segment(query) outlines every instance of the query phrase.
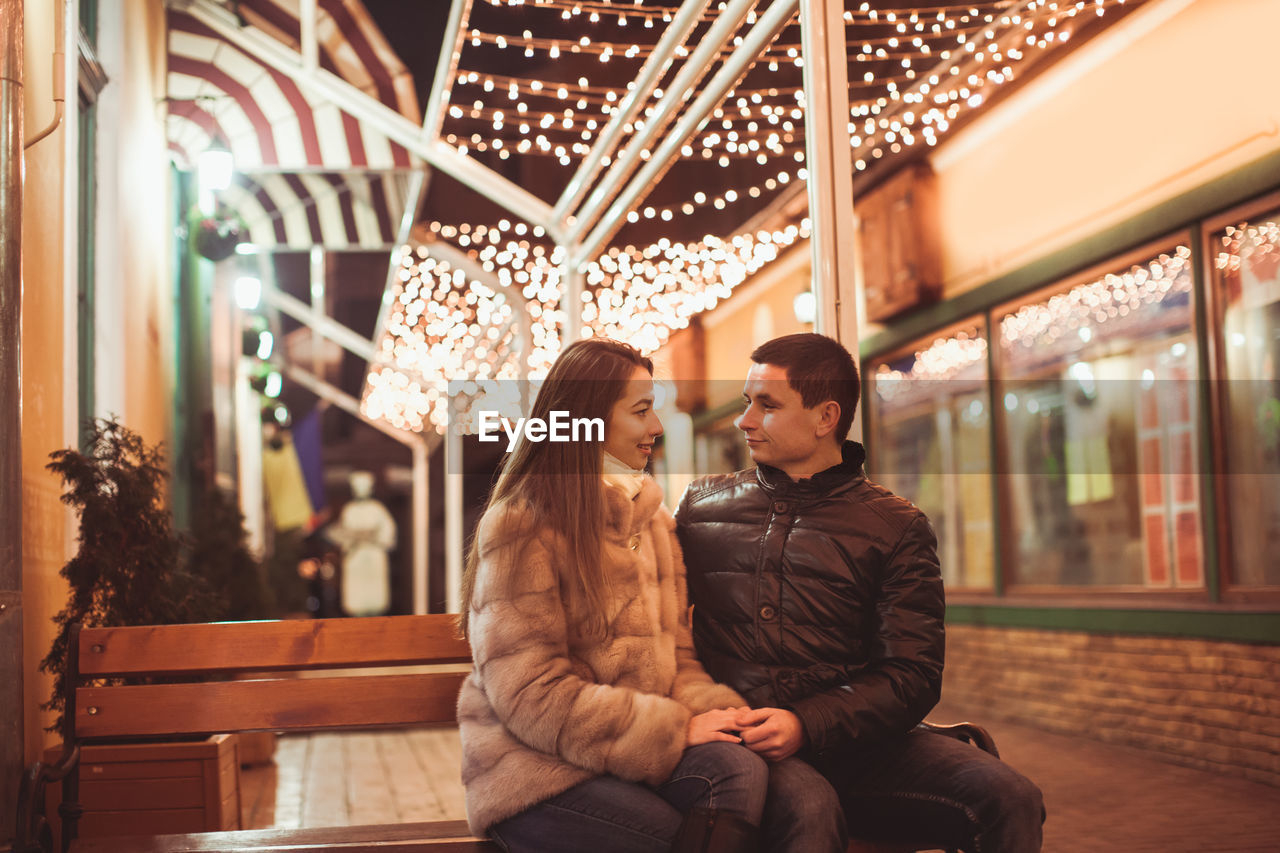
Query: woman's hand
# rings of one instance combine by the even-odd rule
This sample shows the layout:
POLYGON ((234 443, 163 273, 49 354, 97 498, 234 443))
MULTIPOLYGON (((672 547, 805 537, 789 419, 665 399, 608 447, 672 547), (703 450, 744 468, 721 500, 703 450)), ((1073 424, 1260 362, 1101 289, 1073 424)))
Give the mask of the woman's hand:
POLYGON ((723 709, 708 711, 691 717, 687 728, 686 747, 713 742, 742 743, 738 733, 738 727, 735 722, 740 709, 723 709))

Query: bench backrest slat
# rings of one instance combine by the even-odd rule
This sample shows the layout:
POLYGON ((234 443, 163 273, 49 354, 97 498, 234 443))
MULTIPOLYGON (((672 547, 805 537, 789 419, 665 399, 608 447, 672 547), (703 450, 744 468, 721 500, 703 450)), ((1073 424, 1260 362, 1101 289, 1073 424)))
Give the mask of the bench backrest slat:
POLYGON ((198 624, 82 629, 78 649, 81 676, 92 677, 127 675, 173 675, 218 672, 225 673, 468 662, 471 656, 466 641, 458 636, 455 615, 433 615, 198 624))
POLYGON ((410 674, 276 679, 200 683, 82 687, 76 690, 75 731, 79 738, 114 738, 262 730, 275 731, 453 723, 456 718, 456 698, 467 672, 461 671, 410 674))

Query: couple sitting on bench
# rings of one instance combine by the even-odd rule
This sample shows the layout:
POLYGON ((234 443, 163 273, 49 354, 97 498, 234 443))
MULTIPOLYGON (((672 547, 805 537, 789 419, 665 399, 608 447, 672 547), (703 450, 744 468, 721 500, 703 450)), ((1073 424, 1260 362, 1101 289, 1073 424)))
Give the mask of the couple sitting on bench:
POLYGON ((457 703, 469 824, 512 851, 766 850, 843 853, 850 828, 860 836, 890 836, 904 827, 941 845, 973 851, 1039 851, 1043 808, 1037 786, 991 755, 952 738, 915 728, 939 699, 943 660, 943 593, 933 531, 920 510, 864 478, 862 445, 846 440, 859 395, 858 371, 847 350, 830 338, 805 333, 772 340, 753 352, 739 425, 757 468, 698 480, 688 489, 673 520, 654 480, 643 473, 662 428, 655 412, 651 361, 624 344, 596 338, 566 347, 539 391, 532 416, 550 421, 553 412, 604 420, 604 442, 520 442, 506 462, 467 558, 462 620, 476 663, 457 703))

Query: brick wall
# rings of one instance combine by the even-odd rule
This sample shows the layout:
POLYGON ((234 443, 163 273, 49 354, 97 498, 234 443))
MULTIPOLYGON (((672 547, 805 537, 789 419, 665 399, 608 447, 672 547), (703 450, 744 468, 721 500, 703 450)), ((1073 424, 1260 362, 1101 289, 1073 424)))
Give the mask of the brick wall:
POLYGON ((1177 763, 1226 773, 1280 786, 1280 647, 1193 639, 951 625, 948 629, 943 699, 948 707, 963 709, 978 721, 1006 719, 1050 730, 1143 748, 1177 763))

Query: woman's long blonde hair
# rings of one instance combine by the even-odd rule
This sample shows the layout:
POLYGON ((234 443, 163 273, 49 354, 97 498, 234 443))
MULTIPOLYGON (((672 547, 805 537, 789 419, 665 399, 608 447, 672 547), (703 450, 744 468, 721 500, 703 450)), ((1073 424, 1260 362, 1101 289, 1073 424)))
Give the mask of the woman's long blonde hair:
MULTIPOLYGON (((589 441, 539 442, 521 440, 506 462, 488 500, 488 508, 507 501, 528 507, 523 528, 502 530, 499 539, 483 542, 473 534, 462 578, 462 611, 458 621, 465 637, 468 630, 468 619, 480 558, 487 552, 533 538, 541 530, 552 530, 568 544, 566 559, 570 594, 581 596, 591 617, 585 631, 598 634, 605 626, 608 583, 602 568, 602 530, 605 522, 602 478, 603 444, 589 441)), ((627 344, 604 338, 593 338, 574 342, 565 348, 552 366, 537 395, 530 417, 549 421, 551 412, 568 412, 570 418, 599 418, 607 425, 612 408, 621 398, 637 366, 653 375, 652 361, 627 344)))

